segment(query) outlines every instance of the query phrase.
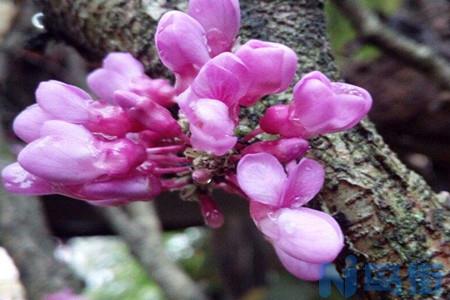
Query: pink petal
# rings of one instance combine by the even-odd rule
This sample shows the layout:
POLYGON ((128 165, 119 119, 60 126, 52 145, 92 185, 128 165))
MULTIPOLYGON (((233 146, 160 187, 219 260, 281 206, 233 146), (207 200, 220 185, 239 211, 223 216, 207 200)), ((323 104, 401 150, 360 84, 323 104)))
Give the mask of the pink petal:
POLYGON ((158 133, 165 137, 175 137, 181 135, 181 128, 177 122, 173 117, 168 109, 154 102, 150 101, 146 103, 146 105, 135 109, 140 112, 147 112, 144 114, 140 114, 140 120, 142 124, 146 125, 148 129, 158 133), (146 116, 146 120, 142 118, 146 116))
POLYGON ((18 161, 25 170, 37 176, 45 179, 51 181, 68 184, 74 184, 88 182, 102 175, 103 171, 95 166, 95 163, 98 159, 98 151, 93 144, 88 144, 84 141, 60 136, 47 136, 34 141, 26 146, 19 154, 18 161))
POLYGON ((87 79, 87 83, 90 89, 99 97, 100 97, 100 101, 106 102, 111 104, 115 104, 114 99, 114 92, 118 90, 127 89, 129 84, 129 79, 117 72, 104 69, 97 69, 88 75, 87 79))
POLYGON ((295 258, 311 263, 320 264, 333 261, 343 248, 343 235, 337 223, 332 217, 325 213, 307 208, 300 208, 296 209, 282 208, 275 215, 268 218, 278 226, 278 238, 271 237, 279 248, 295 258))
POLYGON ((45 82, 41 82, 36 91, 36 99, 41 108, 54 117, 60 119, 75 123, 82 123, 90 118, 88 107, 88 100, 92 100, 90 96, 82 90, 74 86, 69 85, 56 81, 49 81, 45 82))
POLYGON ((95 202, 102 201, 108 201, 108 203, 102 203, 103 205, 108 204, 122 202, 124 203, 133 201, 148 200, 157 195, 161 192, 161 188, 160 181, 152 175, 146 175, 137 173, 125 178, 112 179, 105 181, 85 184, 78 189, 74 191, 67 190, 65 193, 73 197, 83 200, 87 200, 95 202))
POLYGON ((292 207, 294 208, 302 206, 308 202, 316 196, 323 186, 325 174, 323 167, 317 162, 311 159, 305 158, 298 163, 296 167, 291 170, 288 177, 288 181, 284 193, 282 207, 292 207))
POLYGON ((204 30, 200 23, 188 15, 177 11, 171 11, 163 15, 159 22, 155 36, 156 46, 161 60, 163 64, 177 75, 178 93, 184 91, 189 83, 195 76, 198 71, 210 58, 208 51, 207 42, 204 30))
POLYGON ((253 82, 246 97, 240 101, 241 105, 249 106, 252 105, 262 97, 267 95, 281 92, 287 89, 294 78, 297 67, 297 56, 293 50, 281 44, 265 42, 257 40, 251 40, 238 49, 236 54, 244 63, 248 68, 253 82))
POLYGON ((157 103, 165 107, 170 107, 175 103, 175 99, 176 93, 174 88, 168 80, 162 79, 151 79, 145 76, 145 77, 141 76, 141 77, 136 78, 131 82, 130 89, 133 92, 141 96, 144 96, 157 103))
POLYGON ((238 57, 231 53, 222 53, 211 60, 203 66, 192 85, 192 90, 197 98, 207 98, 221 100, 230 107, 237 104, 238 100, 246 94, 250 83, 248 73, 248 69, 238 57))
POLYGON ((18 162, 6 166, 2 171, 2 176, 3 184, 5 188, 8 192, 13 193, 25 195, 43 195, 52 194, 53 190, 52 186, 48 182, 43 179, 33 175, 22 168, 18 162))
POLYGON ((254 153, 265 152, 273 155, 282 163, 286 163, 299 158, 308 150, 309 146, 308 142, 306 140, 299 138, 292 138, 288 139, 281 139, 274 141, 263 141, 254 143, 247 147, 242 151, 242 154, 249 154, 254 153))
POLYGON ((363 89, 349 84, 331 82, 326 76, 316 70, 304 76, 294 89, 294 98, 291 121, 300 123, 305 129, 306 134, 304 136, 308 137, 318 134, 330 133, 348 129, 357 124, 367 113, 370 109, 372 101, 369 93, 363 89))
POLYGON ((237 138, 232 136, 228 134, 221 136, 215 136, 209 135, 207 131, 201 129, 195 126, 191 125, 190 130, 192 135, 190 140, 193 147, 196 149, 210 153, 211 153, 217 156, 221 156, 227 153, 231 149, 233 148, 237 141, 237 138))
POLYGON ((239 162, 237 168, 237 177, 240 188, 244 191, 251 200, 270 205, 275 206, 279 204, 283 189, 287 181, 286 174, 283 167, 275 157, 266 153, 258 153, 256 154, 246 154, 239 162))
POLYGON ((40 130, 40 136, 43 137, 52 135, 53 136, 60 136, 64 138, 71 139, 75 139, 83 142, 88 144, 93 142, 93 137, 91 133, 86 129, 82 126, 69 123, 64 121, 58 120, 51 120, 44 123, 40 130))
POLYGON ((21 139, 26 142, 30 142, 40 137, 40 129, 45 122, 53 118, 53 117, 40 108, 39 104, 35 104, 28 107, 17 116, 14 121, 13 125, 13 129, 16 135, 21 139))
POLYGON ((125 52, 112 52, 114 53, 109 53, 103 61, 103 68, 112 71, 116 72, 127 78, 132 78, 137 77, 144 74, 144 66, 136 59, 129 53, 125 52))
POLYGON ((190 0, 189 5, 188 14, 197 20, 203 27, 205 29, 208 40, 208 44, 211 50, 211 56, 213 57, 225 51, 230 51, 233 45, 240 26, 240 15, 239 0, 190 0))
POLYGON ((92 116, 91 120, 83 125, 91 131, 91 132, 96 133, 119 137, 122 137, 133 130, 135 126, 134 125, 125 111, 120 107, 116 105, 111 105, 102 103, 98 101, 93 101, 90 105, 89 109, 90 109, 92 116))
POLYGON ((191 106, 192 110, 192 114, 190 118, 188 118, 190 122, 191 142, 194 148, 215 154, 219 156, 224 154, 234 146, 237 140, 237 138, 233 136, 234 124, 231 118, 230 120, 228 107, 222 102, 214 99, 201 99, 195 101, 191 106))
POLYGON ((279 134, 284 137, 299 137, 304 135, 305 129, 298 123, 290 121, 291 106, 287 105, 275 105, 268 108, 263 116, 260 120, 260 126, 263 131, 272 134, 279 134))
POLYGON ((108 142, 98 143, 97 148, 99 152, 97 160, 95 162, 95 166, 103 171, 105 175, 113 176, 127 174, 131 170, 142 164, 147 159, 145 148, 141 145, 134 142, 127 138, 123 138, 108 142))
POLYGON ((322 278, 324 274, 325 268, 324 264, 315 264, 306 262, 293 257, 288 254, 281 249, 274 245, 275 250, 283 266, 293 275, 300 279, 308 281, 316 281, 322 278))

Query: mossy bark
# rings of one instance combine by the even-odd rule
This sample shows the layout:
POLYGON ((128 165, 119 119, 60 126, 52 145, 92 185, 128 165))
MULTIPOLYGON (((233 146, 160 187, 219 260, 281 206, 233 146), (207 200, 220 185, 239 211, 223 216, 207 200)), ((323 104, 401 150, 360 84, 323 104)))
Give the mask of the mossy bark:
MULTIPOLYGON (((311 155, 326 165, 327 175, 326 185, 315 203, 336 217, 345 232, 348 251, 356 255, 361 268, 365 263, 389 262, 401 264, 403 269, 413 262, 438 263, 443 264, 444 288, 450 284, 449 273, 449 221, 448 194, 435 194, 421 177, 407 168, 387 146, 370 121, 366 120, 353 130, 345 133, 328 135, 313 140, 311 155)), ((90 58, 98 59, 109 51, 116 50, 130 51, 144 62, 151 74, 164 74, 156 56, 153 46, 153 34, 159 10, 183 5, 184 1, 167 1, 161 8, 153 1, 133 1, 79 0, 72 1, 38 0, 43 6, 49 30, 74 45, 90 58), (151 14, 153 8, 157 13, 151 14)), ((243 22, 241 33, 242 39, 257 38, 283 43, 295 49, 299 57, 299 76, 309 71, 320 70, 332 78, 339 79, 339 75, 331 53, 325 29, 324 4, 323 0, 241 0, 243 22)), ((408 293, 408 279, 403 275, 403 293, 396 298, 413 299, 408 293)), ((367 293, 361 297, 379 299, 381 294, 371 295, 367 293)), ((434 298, 448 298, 448 290, 434 298)), ((289 98, 290 94, 283 94, 279 99, 289 98)), ((382 299, 395 298, 386 294, 382 299)))

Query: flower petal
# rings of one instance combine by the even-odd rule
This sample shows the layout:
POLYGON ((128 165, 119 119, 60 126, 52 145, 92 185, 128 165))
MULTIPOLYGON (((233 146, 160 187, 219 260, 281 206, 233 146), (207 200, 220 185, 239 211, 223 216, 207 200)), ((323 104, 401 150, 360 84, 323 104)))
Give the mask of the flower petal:
POLYGON ((296 167, 290 170, 286 187, 283 196, 283 200, 282 207, 290 207, 294 208, 302 206, 314 198, 323 186, 325 174, 323 167, 319 163, 312 159, 304 158, 298 163, 296 167))
POLYGON ((292 110, 291 121, 300 123, 305 129, 304 137, 308 137, 319 134, 331 133, 351 128, 355 125, 367 114, 371 107, 372 101, 370 94, 364 89, 351 85, 343 83, 331 82, 326 76, 319 72, 315 71, 308 74, 303 77, 294 89, 294 100, 292 106, 292 110))
POLYGON ((315 210, 307 208, 300 208, 296 209, 282 208, 271 218, 272 222, 276 223, 279 229, 279 236, 272 240, 279 248, 295 258, 312 263, 319 264, 333 261, 340 252, 343 246, 343 235, 337 223, 332 217, 325 213, 315 210))
POLYGON ((208 40, 208 44, 211 50, 211 54, 213 57, 223 52, 230 51, 234 43, 235 38, 238 33, 240 25, 240 15, 239 0, 190 0, 189 5, 188 14, 197 20, 204 27, 208 40))
POLYGON ((321 264, 315 264, 306 262, 298 259, 291 256, 275 245, 274 246, 275 250, 283 266, 292 274, 298 278, 303 280, 310 281, 316 281, 320 279, 324 276, 325 270, 325 265, 321 264))
POLYGON ((281 92, 288 88, 294 78, 297 67, 297 56, 293 50, 281 44, 267 42, 256 40, 251 40, 238 49, 236 54, 244 63, 248 68, 250 72, 250 76, 252 83, 246 97, 240 100, 241 105, 250 106, 264 96, 275 93, 281 92))
POLYGON ((49 182, 32 174, 28 172, 20 166, 20 164, 16 162, 5 167, 2 171, 2 176, 3 184, 5 188, 8 192, 13 193, 25 195, 46 195, 51 194, 54 192, 52 187, 49 182))
POLYGON ((152 175, 146 175, 137 173, 125 178, 112 179, 105 181, 90 183, 85 184, 75 191, 66 191, 66 194, 79 199, 93 201, 93 202, 107 200, 114 203, 132 201, 147 200, 157 195, 161 192, 161 188, 160 181, 152 175))
POLYGON ((115 104, 114 93, 115 91, 124 89, 125 91, 128 87, 129 79, 117 72, 105 69, 97 69, 88 75, 87 79, 87 83, 90 89, 98 96, 100 101, 112 104, 115 104))
POLYGON ((63 120, 75 123, 82 123, 88 120, 90 116, 88 108, 88 100, 92 100, 90 96, 82 90, 74 86, 69 85, 56 81, 48 81, 46 82, 41 82, 36 91, 36 99, 41 108, 54 117, 63 120))
POLYGON ((192 145, 197 149, 213 153, 216 155, 223 155, 235 145, 237 138, 233 136, 234 122, 230 119, 228 107, 221 101, 213 99, 200 99, 195 101, 191 104, 192 114, 187 115, 190 122, 190 129, 192 134, 191 141, 192 145))
POLYGON ((39 138, 40 136, 40 130, 43 124, 47 121, 53 119, 53 117, 40 108, 39 104, 35 104, 28 107, 23 111, 14 119, 13 128, 14 132, 19 138, 28 143, 39 138))
POLYGON ((180 93, 186 89, 188 85, 193 79, 198 71, 210 58, 208 51, 207 41, 204 29, 198 21, 186 14, 176 11, 171 11, 163 15, 158 25, 155 37, 156 46, 160 58, 163 64, 177 75, 177 92, 180 93))
POLYGON ((248 73, 248 69, 238 57, 231 53, 222 53, 211 60, 203 66, 192 85, 192 90, 198 98, 207 98, 221 100, 230 107, 237 104, 238 100, 246 94, 250 83, 248 73))
POLYGON ((98 159, 98 153, 94 146, 86 143, 85 141, 59 136, 47 136, 34 141, 26 146, 19 154, 18 161, 25 170, 37 176, 47 180, 61 183, 70 184, 84 183, 92 180, 103 174, 103 171, 95 166, 95 163, 98 159))
POLYGON ((113 52, 109 53, 103 61, 103 68, 112 71, 116 72, 127 78, 132 78, 137 77, 144 74, 144 67, 141 62, 134 58, 130 53, 124 52, 113 52))
POLYGON ((250 200, 273 206, 277 206, 279 205, 282 192, 287 180, 285 171, 279 161, 272 155, 265 153, 258 153, 256 154, 246 154, 239 162, 237 168, 237 177, 240 188, 246 193, 250 200))

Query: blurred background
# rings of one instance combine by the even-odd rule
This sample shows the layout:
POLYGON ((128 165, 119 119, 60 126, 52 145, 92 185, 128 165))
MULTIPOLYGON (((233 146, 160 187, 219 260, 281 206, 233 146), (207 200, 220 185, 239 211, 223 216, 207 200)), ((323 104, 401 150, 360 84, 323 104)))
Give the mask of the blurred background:
MULTIPOLYGON (((349 82, 363 87, 370 91, 375 101, 370 117, 386 141, 409 167, 421 174, 436 191, 450 189, 450 91, 443 88, 432 76, 416 65, 408 63, 384 49, 373 45, 368 38, 358 32, 346 14, 327 1, 326 6, 329 33, 333 51, 344 78, 349 82)), ((214 299, 319 299, 317 285, 296 280, 280 266, 271 248, 261 237, 248 217, 246 203, 236 198, 219 194, 219 204, 225 213, 226 225, 218 230, 211 230, 203 226, 203 221, 196 203, 181 202, 175 194, 162 196, 155 204, 162 226, 161 245, 172 259, 214 299)), ((110 216, 87 204, 57 196, 41 198, 45 216, 54 242, 57 246, 53 256, 58 260, 65 262, 84 284, 81 290, 83 295, 92 300, 165 299, 159 285, 149 277, 144 266, 111 222, 110 216)), ((34 102, 34 91, 40 81, 54 79, 86 88, 85 75, 96 66, 87 64, 75 50, 47 37, 40 22, 39 12, 29 0, 17 1, 0 0, 0 113, 5 135, 1 150, 15 152, 20 146, 20 141, 15 138, 11 130, 12 119, 23 109, 34 102)), ((359 2, 401 37, 406 37, 432 49, 448 62, 450 58, 450 0, 365 0, 359 2)), ((25 299, 24 292, 16 267, 5 250, 0 247, 0 300, 25 299)), ((340 299, 337 292, 333 299, 340 299)))

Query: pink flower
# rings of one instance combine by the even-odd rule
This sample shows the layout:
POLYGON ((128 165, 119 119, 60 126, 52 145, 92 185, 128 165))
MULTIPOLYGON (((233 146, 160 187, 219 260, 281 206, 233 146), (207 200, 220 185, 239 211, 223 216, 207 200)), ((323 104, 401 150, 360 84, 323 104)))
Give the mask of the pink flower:
POLYGON ((198 21, 203 27, 206 33, 211 56, 213 57, 223 52, 231 51, 240 27, 240 9, 238 0, 190 0, 189 5, 188 14, 198 21))
POLYGON ((372 100, 370 95, 365 89, 348 84, 336 82, 332 82, 324 75, 318 71, 314 71, 304 76, 294 89, 294 99, 292 103, 286 106, 280 105, 269 108, 260 122, 261 128, 268 133, 277 134, 287 137, 303 137, 308 138, 312 136, 340 131, 349 129, 356 125, 368 112, 371 108, 372 100))
POLYGON ((187 89, 189 85, 196 76, 201 67, 212 57, 214 57, 224 52, 231 51, 239 29, 240 23, 240 10, 238 0, 190 0, 189 5, 188 14, 176 11, 171 11, 165 14, 160 20, 155 37, 156 44, 159 56, 164 65, 176 74, 176 87, 178 94, 187 89))
POLYGON ((114 52, 107 55, 103 62, 102 68, 97 69, 90 74, 87 79, 88 84, 92 91, 101 98, 100 100, 110 104, 117 104, 115 92, 120 91, 132 92, 147 99, 147 101, 152 101, 164 106, 171 106, 174 102, 175 92, 167 80, 159 79, 152 79, 145 74, 144 70, 144 66, 129 53, 114 52))
POLYGON ((170 11, 163 16, 159 22, 155 36, 157 50, 162 63, 176 75, 176 90, 179 93, 185 90, 195 77, 198 71, 210 58, 208 51, 206 33, 200 23, 188 15, 177 11, 170 11))
POLYGON ((211 153, 218 156, 224 155, 228 151, 233 148, 237 141, 237 139, 234 135, 234 129, 235 125, 233 121, 230 117, 230 112, 228 107, 221 101, 213 99, 199 99, 190 104, 190 108, 192 112, 190 115, 190 126, 191 136, 190 140, 193 147, 200 150, 211 153))
POLYGON ((252 80, 249 90, 245 98, 240 100, 240 104, 246 106, 250 106, 254 104, 261 98, 267 95, 281 92, 287 89, 294 78, 297 67, 297 56, 293 50, 281 44, 267 42, 256 40, 251 40, 237 50, 236 54, 244 63, 250 71, 249 75, 252 80))
POLYGON ((128 118, 141 127, 151 130, 156 133, 161 137, 179 137, 182 133, 181 128, 168 109, 157 103, 152 101, 147 98, 128 91, 116 91, 114 94, 118 105, 120 105, 127 113, 128 118))
POLYGON ((96 179, 102 176, 110 176, 125 173, 142 163, 145 159, 145 152, 144 148, 127 139, 119 139, 111 141, 102 141, 93 136, 91 133, 81 126, 55 120, 46 122, 41 129, 41 138, 35 140, 29 144, 19 153, 18 160, 21 166, 29 172, 43 179, 64 184, 72 184, 85 183, 96 179))
POLYGON ((203 66, 198 75, 187 90, 177 98, 177 102, 180 106, 181 110, 190 123, 191 139, 192 146, 196 149, 212 153, 216 155, 223 155, 235 145, 237 138, 233 136, 235 127, 238 121, 238 100, 246 94, 249 84, 248 69, 237 56, 231 53, 222 53, 211 60, 203 66))
POLYGON ((22 138, 27 142, 37 139, 40 126, 47 120, 63 120, 71 123, 83 125, 91 131, 111 135, 122 136, 131 130, 132 126, 124 111, 119 107, 101 103, 93 100, 89 94, 74 86, 57 81, 52 80, 45 82, 41 82, 36 91, 36 97, 37 105, 33 105, 28 109, 19 114, 14 123, 14 129, 17 135, 22 138))
POLYGON ((13 129, 16 135, 21 139, 26 142, 30 142, 40 137, 40 129, 45 122, 55 118, 49 114, 42 109, 38 104, 33 104, 20 113, 14 120, 13 129))
POLYGON ((306 280, 312 280, 320 277, 320 269, 319 265, 333 261, 342 249, 343 245, 343 236, 339 226, 333 218, 326 214, 312 209, 302 207, 314 197, 321 189, 324 179, 324 170, 318 163, 310 159, 303 159, 297 164, 289 169, 287 174, 282 166, 274 156, 266 153, 245 155, 239 162, 237 169, 237 179, 240 187, 251 200, 251 214, 257 226, 273 244, 283 264, 296 276, 306 280))
POLYGON ((47 180, 32 174, 26 170, 18 163, 13 163, 2 170, 2 179, 6 190, 13 193, 38 196, 43 195, 58 194, 82 200, 85 200, 94 205, 106 206, 124 204, 132 201, 149 200, 159 194, 162 190, 160 180, 152 174, 136 171, 129 173, 124 177, 112 178, 101 178, 82 184, 64 183, 47 180))

